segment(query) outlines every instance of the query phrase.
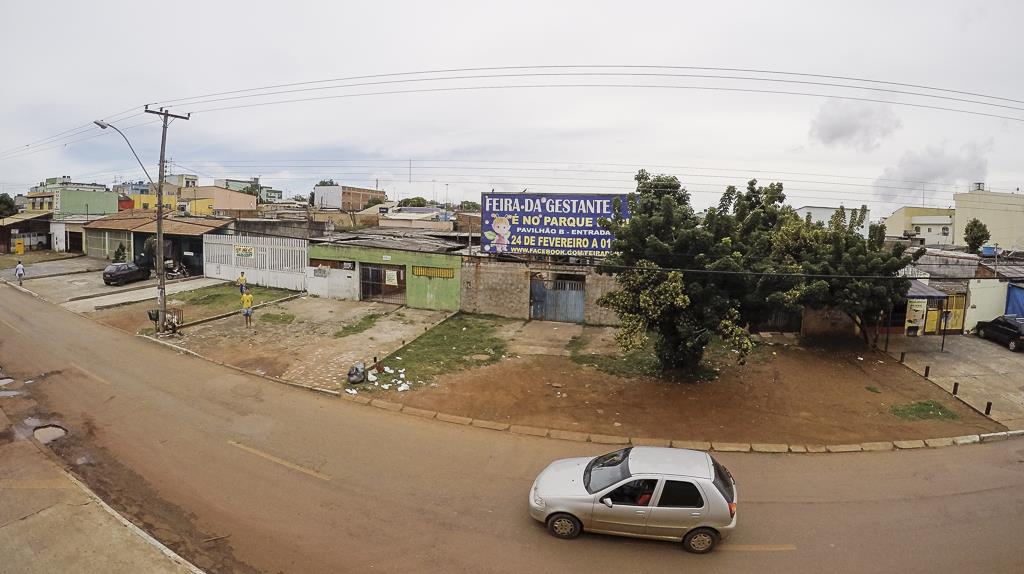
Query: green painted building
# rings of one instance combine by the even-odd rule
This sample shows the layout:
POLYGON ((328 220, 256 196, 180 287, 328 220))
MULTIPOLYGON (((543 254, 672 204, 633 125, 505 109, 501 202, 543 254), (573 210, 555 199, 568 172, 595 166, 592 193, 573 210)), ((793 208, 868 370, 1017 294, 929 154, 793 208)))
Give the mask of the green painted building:
POLYGON ((404 305, 414 308, 453 311, 459 310, 461 302, 461 255, 454 253, 464 246, 436 239, 362 235, 352 239, 313 243, 309 247, 310 272, 307 276, 307 289, 311 294, 342 299, 365 300, 404 305))

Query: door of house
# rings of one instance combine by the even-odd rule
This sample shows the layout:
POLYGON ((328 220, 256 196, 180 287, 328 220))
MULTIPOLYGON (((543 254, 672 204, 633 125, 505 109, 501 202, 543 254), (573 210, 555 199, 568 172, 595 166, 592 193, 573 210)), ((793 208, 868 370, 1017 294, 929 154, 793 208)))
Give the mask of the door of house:
POLYGON ((564 322, 583 323, 585 307, 585 282, 580 275, 580 280, 556 279, 544 279, 536 273, 531 279, 530 297, 531 319, 564 322))
POLYGON ((83 232, 68 232, 67 237, 67 243, 66 250, 69 252, 74 252, 79 253, 83 252, 83 232))
POLYGON ((406 305, 406 266, 394 265, 360 264, 360 300, 375 301, 400 305, 406 305))
POLYGON ((951 312, 948 324, 944 327, 950 331, 962 331, 964 326, 965 311, 966 305, 966 294, 955 294, 949 296, 946 303, 947 309, 951 312))

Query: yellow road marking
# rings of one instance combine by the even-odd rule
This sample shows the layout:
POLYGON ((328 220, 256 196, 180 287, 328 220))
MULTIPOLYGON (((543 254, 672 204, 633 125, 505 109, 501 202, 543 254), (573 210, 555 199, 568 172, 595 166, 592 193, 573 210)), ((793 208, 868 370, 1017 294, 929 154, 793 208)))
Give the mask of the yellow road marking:
POLYGON ((254 448, 237 442, 229 440, 228 443, 238 448, 255 455, 285 467, 325 481, 330 481, 331 477, 327 475, 291 462, 254 448))
POLYGON ((0 319, 0 323, 2 323, 9 328, 16 332, 22 335, 22 331, 15 326, 8 322, 2 319, 0 319))
POLYGON ((107 385, 112 385, 109 381, 87 370, 75 363, 70 363, 71 367, 81 372, 91 378, 107 385))
POLYGON ((763 552, 768 552, 791 551, 796 550, 796 546, 791 544, 730 544, 727 542, 718 547, 717 550, 730 551, 763 552))

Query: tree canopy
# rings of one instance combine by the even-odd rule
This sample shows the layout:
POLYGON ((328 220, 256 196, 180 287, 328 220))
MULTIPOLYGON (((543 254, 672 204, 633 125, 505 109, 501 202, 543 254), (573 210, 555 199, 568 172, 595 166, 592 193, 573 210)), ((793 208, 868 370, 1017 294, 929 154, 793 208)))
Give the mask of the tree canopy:
POLYGON ((477 202, 467 200, 463 200, 458 205, 458 210, 466 212, 481 212, 481 205, 477 202))
POLYGON ((802 307, 835 307, 847 313, 863 329, 875 312, 887 309, 907 291, 910 282, 895 275, 915 257, 904 255, 904 247, 884 249, 884 229, 871 229, 869 240, 860 234, 867 209, 855 210, 849 218, 841 207, 827 225, 802 219, 786 203, 781 182, 759 187, 757 180, 750 180, 743 192, 729 185, 716 205, 696 214, 689 194, 675 176, 651 175, 643 169, 636 175, 637 191, 628 196, 630 219, 615 218, 601 222, 613 235, 612 252, 602 265, 602 272, 616 273, 618 289, 603 296, 598 303, 617 312, 622 322, 617 339, 626 351, 636 348, 652 336, 661 366, 666 370, 687 370, 698 366, 709 343, 716 334, 737 351, 740 360, 752 347, 748 330, 780 311, 795 311, 802 307), (854 279, 850 276, 884 277, 854 279))
POLYGON ((406 198, 399 201, 397 205, 399 207, 426 207, 428 202, 425 198, 417 196, 417 197, 406 198))
POLYGON ((318 186, 333 186, 337 185, 333 179, 321 179, 317 185, 318 186))
POLYGON ((978 253, 981 246, 988 242, 991 237, 990 233, 986 225, 976 218, 972 218, 965 226, 964 240, 970 253, 978 253))
POLYGON ((385 203, 387 201, 386 198, 378 197, 373 197, 368 200, 364 206, 364 209, 370 207, 381 204, 385 203))
POLYGON ((9 216, 17 213, 17 207, 12 197, 7 193, 0 193, 0 218, 9 216))

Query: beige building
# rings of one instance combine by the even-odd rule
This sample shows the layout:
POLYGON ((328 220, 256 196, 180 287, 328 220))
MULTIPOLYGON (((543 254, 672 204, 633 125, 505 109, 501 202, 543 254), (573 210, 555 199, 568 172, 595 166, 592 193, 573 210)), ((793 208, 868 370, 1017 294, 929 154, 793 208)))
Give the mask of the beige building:
MULTIPOLYGON (((966 224, 972 219, 976 218, 986 225, 991 235, 988 245, 997 245, 1005 249, 1024 249, 1024 194, 1008 193, 1000 193, 976 189, 970 192, 954 194, 956 214, 954 225, 954 245, 965 245, 964 234, 966 224)), ((982 184, 975 184, 980 188, 982 184)))
POLYGON ((887 234, 893 236, 907 235, 912 234, 923 241, 924 245, 949 245, 954 244, 954 209, 927 207, 919 207, 905 206, 899 208, 884 220, 887 234))
POLYGON ((194 207, 207 202, 198 202, 194 200, 212 200, 212 204, 209 209, 209 214, 202 210, 197 214, 237 217, 255 217, 257 213, 257 196, 245 193, 237 192, 226 188, 214 186, 198 186, 190 188, 180 188, 177 197, 179 203, 184 202, 194 207))

